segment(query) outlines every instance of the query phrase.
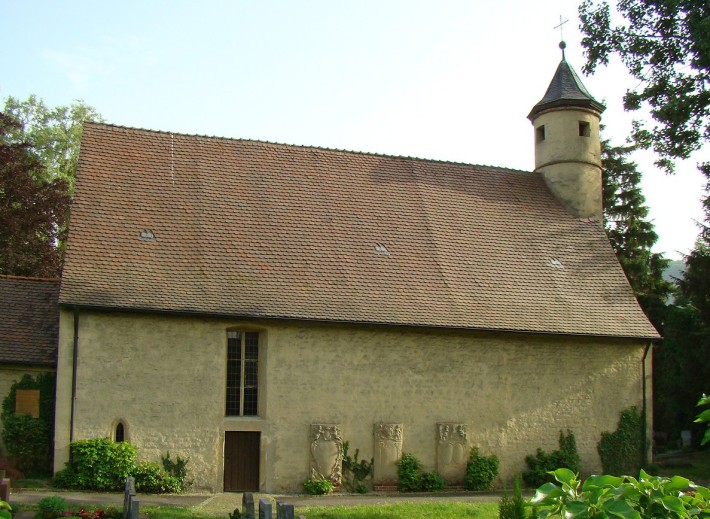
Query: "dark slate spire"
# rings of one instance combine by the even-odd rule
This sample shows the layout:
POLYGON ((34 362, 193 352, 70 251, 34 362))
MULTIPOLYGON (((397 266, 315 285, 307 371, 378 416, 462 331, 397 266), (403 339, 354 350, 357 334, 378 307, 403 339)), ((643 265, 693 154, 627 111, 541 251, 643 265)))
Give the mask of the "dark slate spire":
POLYGON ((550 108, 570 106, 575 107, 589 108, 600 113, 604 111, 605 107, 600 103, 594 99, 584 86, 575 72, 566 61, 564 51, 566 44, 562 41, 559 46, 562 50, 562 59, 548 88, 542 99, 533 107, 528 117, 531 121, 535 116, 542 111, 550 108))

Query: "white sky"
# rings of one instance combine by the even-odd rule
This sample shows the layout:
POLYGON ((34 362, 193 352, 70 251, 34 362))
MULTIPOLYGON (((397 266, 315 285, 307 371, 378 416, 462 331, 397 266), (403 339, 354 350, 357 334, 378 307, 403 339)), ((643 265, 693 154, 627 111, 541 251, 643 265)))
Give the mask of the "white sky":
MULTIPOLYGON (((109 123, 158 130, 263 140, 526 169, 534 168, 533 131, 526 114, 545 92, 560 59, 558 16, 571 20, 564 27, 568 61, 580 74, 583 61, 575 0, 499 0, 495 2, 440 0, 306 0, 102 1, 0 0, 0 99, 10 95, 24 99, 33 92, 51 106, 82 99, 96 108, 109 123)), ((676 176, 669 177, 652 167, 652 155, 635 156, 645 174, 643 187, 659 237, 657 249, 673 259, 690 250, 699 232, 694 222, 702 219, 703 178, 694 168, 699 156, 679 165, 676 176)), ((602 120, 612 141, 621 145, 630 131, 632 116, 623 111, 621 98, 627 87, 636 86, 619 64, 582 78, 590 93, 608 106, 602 120)))

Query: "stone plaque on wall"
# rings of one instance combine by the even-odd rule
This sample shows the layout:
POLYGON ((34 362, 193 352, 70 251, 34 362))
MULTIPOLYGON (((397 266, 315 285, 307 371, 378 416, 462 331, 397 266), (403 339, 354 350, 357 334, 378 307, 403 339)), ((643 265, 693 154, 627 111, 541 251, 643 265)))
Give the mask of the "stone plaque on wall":
POLYGON ((22 414, 27 414, 35 418, 39 418, 39 407, 40 391, 37 389, 16 389, 16 400, 15 413, 19 415, 22 414))
POLYGON ((336 486, 340 486, 342 477, 343 442, 339 425, 331 424, 311 424, 311 438, 310 448, 311 454, 311 474, 314 479, 327 479, 336 486))
POLYGON ((377 423, 374 427, 375 444, 374 457, 374 479, 375 483, 394 483, 398 480, 397 469, 397 463, 400 459, 402 454, 403 430, 403 424, 377 423))
POLYGON ((437 471, 449 484, 462 482, 464 478, 469 454, 469 450, 466 425, 458 423, 437 423, 437 471))

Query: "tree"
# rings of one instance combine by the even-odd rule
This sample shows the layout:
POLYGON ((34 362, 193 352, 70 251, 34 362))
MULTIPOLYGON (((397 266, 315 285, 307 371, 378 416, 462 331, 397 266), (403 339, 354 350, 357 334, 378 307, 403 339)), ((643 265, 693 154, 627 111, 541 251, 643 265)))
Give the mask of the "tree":
MULTIPOLYGON (((593 73, 597 65, 607 65, 611 55, 617 55, 635 78, 639 80, 638 86, 627 91, 624 100, 626 110, 636 110, 646 105, 655 123, 650 129, 635 122, 633 138, 636 144, 654 150, 658 157, 657 164, 672 173, 674 159, 685 159, 710 141, 710 3, 706 0, 618 0, 616 6, 623 23, 613 24, 609 4, 603 0, 583 0, 579 11, 587 58, 584 73, 593 73)), ((668 432, 691 428, 692 403, 701 389, 708 393, 710 381, 710 369, 706 360, 710 350, 710 219, 710 160, 698 165, 708 180, 705 201, 705 224, 701 224, 701 233, 693 252, 686 257, 686 271, 680 283, 676 303, 666 312, 665 341, 654 355, 654 371, 655 423, 668 432)))
POLYGON ((20 124, 11 117, 0 113, 0 274, 45 277, 57 277, 61 270, 61 252, 58 246, 64 237, 70 200, 67 182, 60 178, 48 179, 42 165, 29 143, 13 143, 12 134, 17 131, 20 124))
POLYGON ((635 163, 630 161, 628 156, 634 150, 634 146, 613 146, 605 139, 602 143, 602 174, 604 222, 608 237, 637 298, 643 310, 658 330, 662 330, 667 300, 673 285, 663 279, 663 272, 669 263, 662 254, 650 251, 658 238, 652 223, 648 219, 648 209, 640 187, 641 175, 635 163))
POLYGON ((31 94, 24 102, 11 96, 5 99, 3 113, 16 119, 19 125, 9 129, 6 139, 10 143, 18 144, 28 142, 43 167, 37 173, 42 173, 49 179, 60 178, 68 183, 70 193, 73 193, 75 174, 77 169, 83 122, 89 120, 103 122, 102 118, 94 108, 79 100, 68 106, 59 106, 49 109, 42 100, 31 94))
POLYGON ((583 69, 584 73, 593 73, 598 65, 608 65, 610 54, 618 55, 629 71, 640 82, 638 87, 628 90, 623 101, 627 110, 636 110, 645 104, 656 123, 650 130, 637 123, 634 138, 639 145, 652 148, 659 156, 658 164, 669 171, 673 170, 672 159, 685 159, 710 139, 710 6, 707 0, 618 0, 617 10, 626 23, 613 26, 609 3, 605 1, 584 0, 579 8, 583 37, 582 44, 586 51, 587 61, 583 69))

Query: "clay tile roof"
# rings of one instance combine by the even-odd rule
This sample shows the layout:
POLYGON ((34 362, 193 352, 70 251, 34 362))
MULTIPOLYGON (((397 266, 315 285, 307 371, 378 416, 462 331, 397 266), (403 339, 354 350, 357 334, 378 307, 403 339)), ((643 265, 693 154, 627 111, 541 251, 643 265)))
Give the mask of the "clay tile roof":
POLYGON ((580 78, 564 58, 560 63, 552 79, 544 96, 532 109, 528 117, 531 120, 539 113, 546 109, 567 106, 590 108, 600 113, 604 111, 605 107, 600 103, 594 99, 584 86, 580 78))
POLYGON ((56 356, 58 336, 58 307, 59 281, 55 279, 46 279, 5 276, 0 276, 0 364, 25 364, 51 366, 56 365, 56 356))
POLYGON ((475 329, 527 331, 545 333, 654 338, 658 335, 638 306, 599 221, 571 217, 548 190, 539 174, 507 169, 241 140, 174 134, 91 123, 85 126, 59 302, 113 309, 475 329))

